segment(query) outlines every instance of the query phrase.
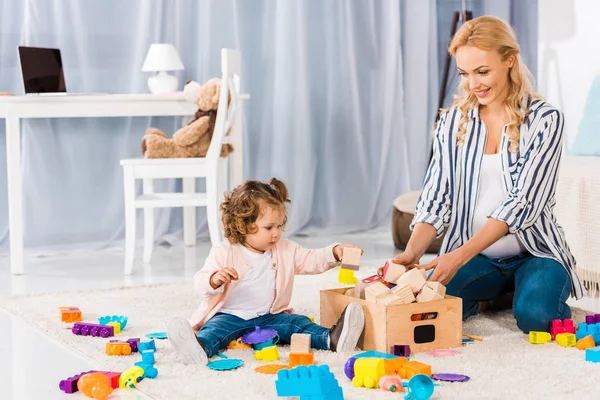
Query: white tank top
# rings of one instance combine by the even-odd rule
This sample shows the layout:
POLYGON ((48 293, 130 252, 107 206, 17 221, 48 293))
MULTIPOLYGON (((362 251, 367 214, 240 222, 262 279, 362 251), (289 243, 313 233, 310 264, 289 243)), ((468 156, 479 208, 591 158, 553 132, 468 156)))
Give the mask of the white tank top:
MULTIPOLYGON (((476 203, 473 221, 473 234, 479 231, 487 221, 488 215, 505 201, 507 197, 505 193, 501 167, 501 156, 498 152, 497 154, 484 154, 481 165, 478 197, 476 203)), ((500 239, 482 252, 481 254, 491 258, 501 258, 513 256, 524 253, 526 249, 515 234, 508 234, 500 239)))

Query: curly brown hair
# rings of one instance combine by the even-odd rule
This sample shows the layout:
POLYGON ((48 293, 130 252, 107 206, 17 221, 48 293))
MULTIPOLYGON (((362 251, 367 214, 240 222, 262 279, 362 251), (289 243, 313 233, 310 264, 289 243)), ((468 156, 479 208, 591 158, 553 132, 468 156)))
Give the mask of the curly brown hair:
POLYGON ((260 205, 265 204, 269 206, 283 210, 286 214, 283 223, 284 226, 287 221, 287 214, 286 203, 291 203, 286 185, 281 181, 273 177, 268 183, 253 180, 245 182, 226 194, 220 206, 224 231, 224 236, 229 239, 231 243, 235 244, 239 243, 241 244, 245 243, 245 236, 257 232, 258 228, 255 223, 260 215, 260 205))

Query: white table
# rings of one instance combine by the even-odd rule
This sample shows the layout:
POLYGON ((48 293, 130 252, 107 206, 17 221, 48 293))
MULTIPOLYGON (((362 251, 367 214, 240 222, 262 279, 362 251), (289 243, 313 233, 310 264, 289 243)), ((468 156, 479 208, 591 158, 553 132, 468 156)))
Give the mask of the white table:
POLYGON ((0 97, 0 117, 6 120, 7 185, 8 197, 10 253, 11 274, 19 275, 24 273, 23 231, 23 216, 22 197, 23 193, 21 163, 21 143, 20 120, 26 118, 60 118, 83 117, 178 116, 193 116, 198 107, 185 99, 183 95, 123 94, 97 95, 15 96, 0 97))

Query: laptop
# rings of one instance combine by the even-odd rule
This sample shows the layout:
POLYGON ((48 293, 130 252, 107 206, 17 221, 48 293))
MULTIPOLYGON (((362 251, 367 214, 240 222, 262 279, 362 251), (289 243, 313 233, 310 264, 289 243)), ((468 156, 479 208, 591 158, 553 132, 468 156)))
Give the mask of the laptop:
POLYGON ((66 94, 66 86, 61 53, 59 49, 33 47, 19 46, 18 49, 25 94, 66 94))

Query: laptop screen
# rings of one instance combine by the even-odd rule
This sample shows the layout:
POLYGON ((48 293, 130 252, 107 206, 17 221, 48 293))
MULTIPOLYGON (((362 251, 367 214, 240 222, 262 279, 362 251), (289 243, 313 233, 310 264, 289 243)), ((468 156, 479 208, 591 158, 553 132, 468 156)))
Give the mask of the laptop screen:
POLYGON ((19 46, 19 55, 24 85, 25 93, 55 93, 66 92, 61 54, 59 49, 29 47, 19 46))

